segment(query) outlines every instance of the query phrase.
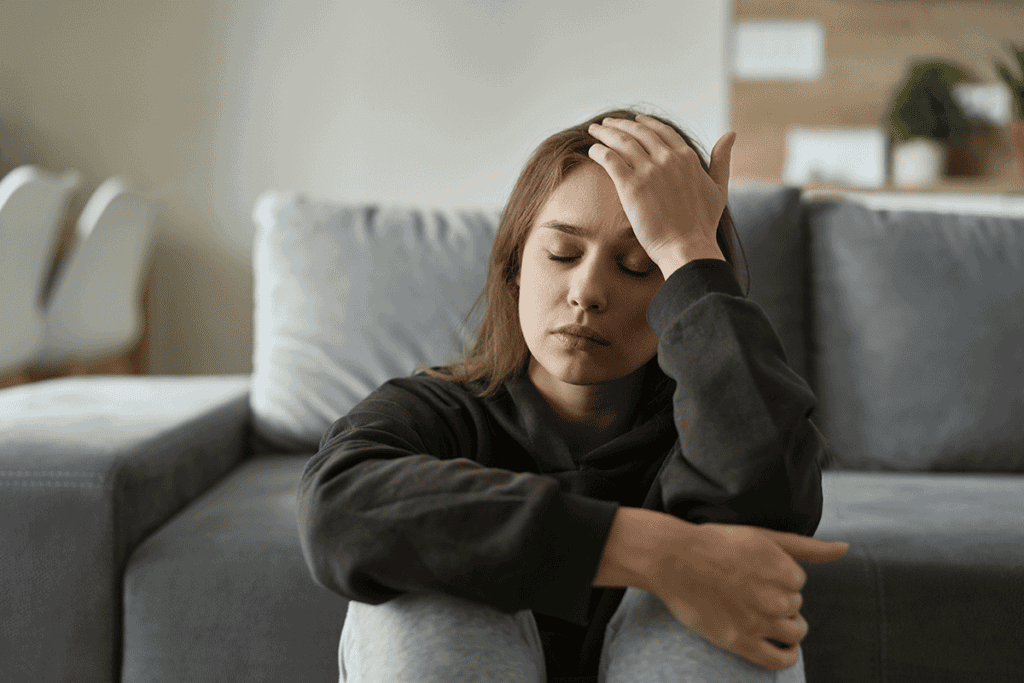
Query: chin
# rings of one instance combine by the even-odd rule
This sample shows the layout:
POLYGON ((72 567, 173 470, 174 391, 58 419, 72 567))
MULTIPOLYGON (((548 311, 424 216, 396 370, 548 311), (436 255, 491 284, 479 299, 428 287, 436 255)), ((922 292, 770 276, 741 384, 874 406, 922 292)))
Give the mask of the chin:
POLYGON ((577 358, 539 358, 535 355, 531 361, 538 363, 548 375, 564 383, 581 386, 591 385, 618 379, 628 374, 609 369, 605 364, 598 363, 592 360, 577 358))

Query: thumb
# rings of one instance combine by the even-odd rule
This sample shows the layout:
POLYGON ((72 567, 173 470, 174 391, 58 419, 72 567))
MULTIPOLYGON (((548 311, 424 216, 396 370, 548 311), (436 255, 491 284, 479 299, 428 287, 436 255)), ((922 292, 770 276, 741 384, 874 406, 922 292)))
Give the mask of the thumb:
POLYGON ((731 161, 731 156, 737 134, 732 130, 720 138, 712 150, 709 165, 709 175, 727 201, 731 161))
POLYGON ((760 529, 764 534, 795 560, 821 563, 834 560, 845 555, 849 548, 849 543, 838 541, 825 541, 797 534, 767 529, 760 529))

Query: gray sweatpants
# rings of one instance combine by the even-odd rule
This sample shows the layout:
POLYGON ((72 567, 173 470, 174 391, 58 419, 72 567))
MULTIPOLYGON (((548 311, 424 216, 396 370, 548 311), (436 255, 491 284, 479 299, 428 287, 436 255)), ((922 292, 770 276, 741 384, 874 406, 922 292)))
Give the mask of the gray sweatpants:
MULTIPOLYGON (((539 632, 531 611, 525 610, 509 615, 480 604, 442 593, 407 594, 377 606, 350 601, 339 648, 340 683, 397 683, 546 682, 545 660, 539 632)), ((654 594, 630 587, 606 628, 600 663, 598 683, 697 683, 768 682, 805 683, 802 650, 797 664, 779 673, 752 663, 713 644, 680 623, 654 594)))

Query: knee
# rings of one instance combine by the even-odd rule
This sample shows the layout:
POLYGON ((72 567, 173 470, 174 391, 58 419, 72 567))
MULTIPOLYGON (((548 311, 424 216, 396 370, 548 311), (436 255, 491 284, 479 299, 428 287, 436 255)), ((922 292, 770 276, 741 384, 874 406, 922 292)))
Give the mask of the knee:
POLYGON ((609 624, 609 630, 616 632, 624 627, 632 629, 642 627, 652 633, 659 633, 670 632, 677 628, 684 628, 682 625, 655 594, 635 587, 630 587, 626 591, 620 603, 609 624))
POLYGON ((473 601, 438 593, 409 593, 377 606, 354 602, 350 603, 343 629, 340 656, 343 668, 358 667, 363 670, 388 671, 391 678, 384 676, 384 680, 405 680, 396 672, 417 673, 408 680, 444 680, 445 672, 456 674, 460 671, 489 670, 506 675, 511 670, 521 674, 507 680, 525 680, 520 676, 523 671, 535 670, 534 676, 543 676, 543 670, 537 670, 537 659, 543 667, 543 653, 533 617, 528 610, 509 615, 473 601))
POLYGON ((780 673, 757 665, 712 643, 695 631, 679 622, 655 594, 629 587, 608 626, 601 658, 601 666, 606 682, 639 680, 672 681, 683 679, 703 680, 705 676, 720 680, 769 681, 803 681, 802 652, 796 665, 780 673))
POLYGON ((487 606, 472 601, 441 593, 419 592, 405 594, 380 605, 350 602, 346 622, 352 618, 364 633, 383 632, 396 634, 407 633, 421 640, 426 634, 436 639, 463 630, 474 630, 489 624, 496 624, 513 619, 516 615, 507 615, 487 606))
POLYGON ((349 647, 364 645, 379 649, 385 646, 389 649, 404 650, 429 640, 437 647, 447 638, 452 638, 452 627, 462 619, 469 619, 474 610, 472 603, 464 605, 446 595, 428 593, 408 593, 384 603, 374 605, 351 601, 343 625, 342 642, 349 647))

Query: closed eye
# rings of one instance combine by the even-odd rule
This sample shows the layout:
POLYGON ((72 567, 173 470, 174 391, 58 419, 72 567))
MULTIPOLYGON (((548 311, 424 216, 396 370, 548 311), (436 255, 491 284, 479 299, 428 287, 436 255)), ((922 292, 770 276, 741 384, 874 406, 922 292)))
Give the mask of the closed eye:
MULTIPOLYGON (((619 264, 620 271, 621 270, 632 277, 639 279, 646 278, 654 272, 654 268, 646 272, 640 272, 627 268, 620 263, 619 264)), ((567 257, 551 255, 549 260, 560 262, 570 262, 574 261, 579 257, 567 257)))

